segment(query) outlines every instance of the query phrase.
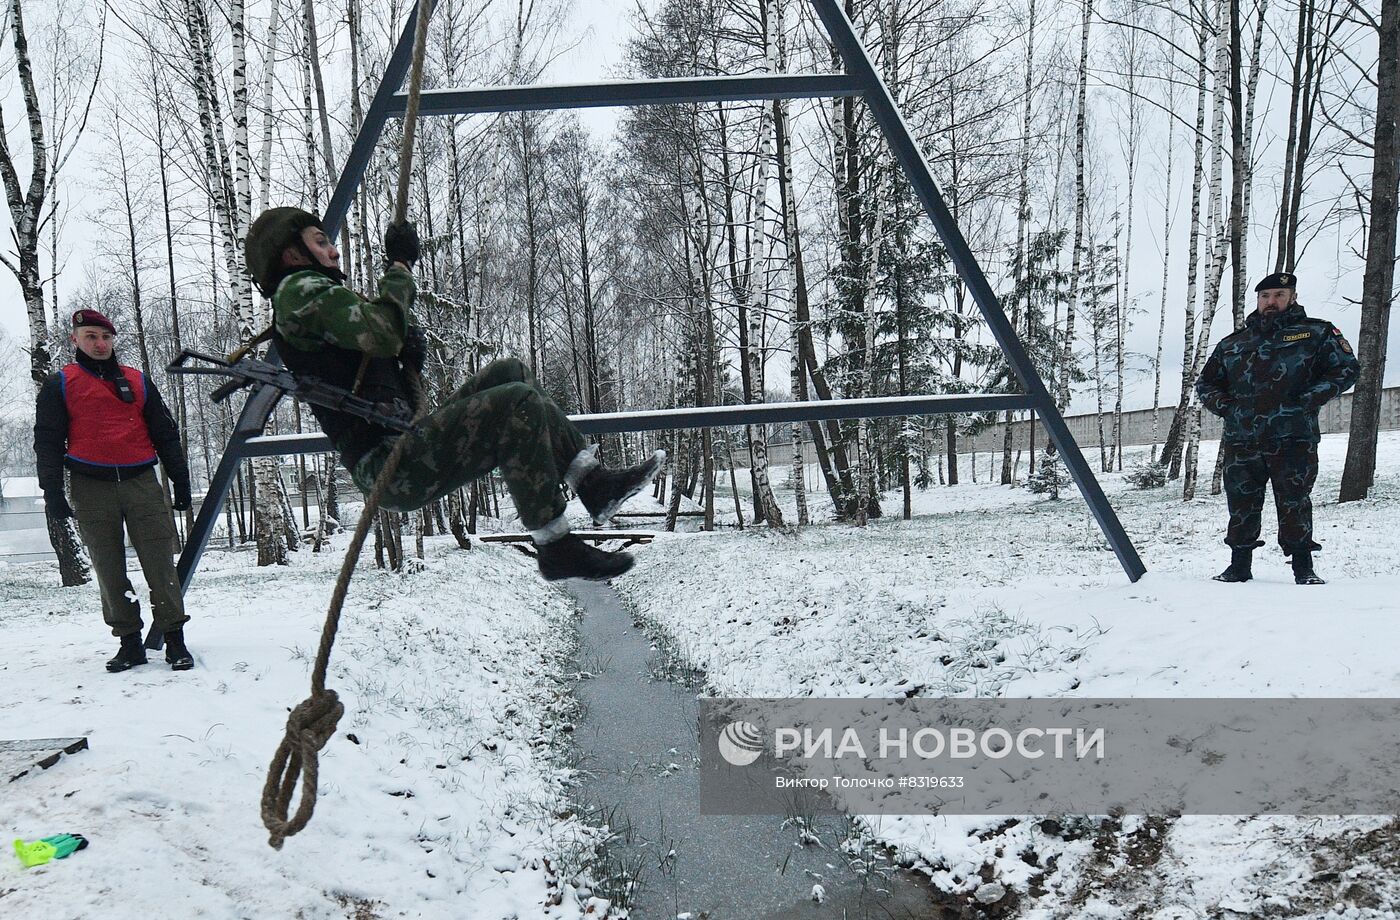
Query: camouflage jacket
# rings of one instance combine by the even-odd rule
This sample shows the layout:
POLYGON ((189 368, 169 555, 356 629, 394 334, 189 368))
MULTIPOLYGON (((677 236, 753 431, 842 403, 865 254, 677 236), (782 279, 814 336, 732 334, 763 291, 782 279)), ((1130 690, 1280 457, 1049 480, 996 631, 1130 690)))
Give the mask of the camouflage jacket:
POLYGON ((320 351, 328 344, 376 357, 394 357, 400 352, 410 320, 410 309, 414 300, 415 286, 411 272, 394 265, 380 279, 378 297, 369 300, 323 273, 313 270, 300 271, 289 275, 280 283, 273 298, 274 323, 277 333, 289 344, 304 351, 320 351))
MULTIPOLYGON (((369 301, 332 277, 314 270, 297 271, 284 278, 273 296, 274 337, 283 361, 295 375, 313 375, 326 383, 356 392, 369 401, 391 407, 398 401, 413 406, 413 390, 396 356, 400 354, 409 325, 415 287, 412 274, 394 266, 381 278, 378 297, 369 301), (370 358, 356 388, 361 363, 366 354, 370 358)), ((396 438, 396 433, 344 412, 314 405, 310 408, 324 432, 335 444, 347 468, 353 468, 361 456, 388 439, 396 438)))
POLYGON ((1341 331, 1327 321, 1308 317, 1302 306, 1296 303, 1281 313, 1266 317, 1256 311, 1248 316, 1243 327, 1219 342, 1195 386, 1203 406, 1224 419, 1224 440, 1233 443, 1271 443, 1320 440, 1318 410, 1327 402, 1349 389, 1359 377, 1359 364, 1341 331))

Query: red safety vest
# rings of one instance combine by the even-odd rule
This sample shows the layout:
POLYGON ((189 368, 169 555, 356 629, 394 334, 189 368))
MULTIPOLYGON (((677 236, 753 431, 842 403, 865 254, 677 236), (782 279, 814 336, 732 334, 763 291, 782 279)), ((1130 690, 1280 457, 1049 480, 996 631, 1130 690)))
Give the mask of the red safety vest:
POLYGON ((156 461, 156 454, 143 413, 146 397, 144 374, 134 368, 120 366, 135 396, 135 402, 126 403, 119 398, 115 384, 98 376, 77 363, 70 363, 62 370, 62 389, 69 420, 66 457, 95 466, 120 467, 146 465, 156 461))

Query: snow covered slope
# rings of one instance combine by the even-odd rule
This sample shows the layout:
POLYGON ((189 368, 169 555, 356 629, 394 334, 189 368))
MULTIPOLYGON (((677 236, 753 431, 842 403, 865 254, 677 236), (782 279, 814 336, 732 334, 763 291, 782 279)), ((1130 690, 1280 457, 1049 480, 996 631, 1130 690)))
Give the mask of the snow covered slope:
MULTIPOLYGON (((1400 697, 1395 651, 1400 630, 1400 435, 1382 435, 1379 483, 1370 501, 1339 506, 1335 499, 1346 439, 1325 438, 1315 504, 1319 571, 1331 584, 1299 588, 1273 540, 1273 505, 1265 508, 1265 548, 1256 555, 1254 583, 1227 586, 1210 580, 1227 562, 1224 496, 1208 495, 1216 445, 1203 445, 1201 497, 1183 505, 1178 485, 1136 492, 1117 473, 1104 476, 1105 487, 1150 571, 1138 584, 1129 584, 1076 492, 1055 503, 1002 485, 968 484, 916 493, 914 520, 898 521, 899 494, 886 494, 886 517, 865 529, 827 523, 790 535, 752 529, 657 540, 618 587, 631 605, 667 633, 707 678, 715 696, 747 696, 1280 697, 1400 697)), ((1391 819, 1184 819, 1178 822, 1088 821, 1071 828, 1028 819, 872 817, 868 822, 883 840, 904 847, 959 904, 981 903, 997 915, 1018 899, 1030 915, 1123 916, 1126 906, 1148 908, 1141 916, 1295 916, 1341 903, 1361 912, 1400 905, 1400 849, 1395 828, 1367 837, 1391 819), (1345 856, 1351 837, 1363 842, 1364 855, 1345 856)))
POLYGON ((268 760, 280 739, 288 708, 307 696, 311 662, 341 551, 296 553, 290 568, 256 569, 252 553, 210 553, 188 600, 193 620, 186 629, 198 668, 177 675, 158 659, 125 674, 105 674, 103 663, 116 647, 101 622, 96 587, 58 590, 51 565, 3 566, 0 738, 89 735, 91 748, 0 789, 0 825, 8 835, 0 862, 0 916, 63 918, 522 918, 579 916, 581 910, 566 883, 592 849, 592 831, 567 815, 560 785, 568 770, 548 755, 570 710, 564 675, 575 629, 573 605, 540 581, 531 562, 508 548, 457 549, 430 539, 426 571, 406 578, 375 571, 366 559, 354 581, 327 680, 346 704, 347 714, 321 756, 321 794, 312 824, 277 853, 267 846, 258 804, 268 760), (25 871, 9 851, 10 838, 32 839, 61 832, 84 833, 92 846, 62 861, 25 871))

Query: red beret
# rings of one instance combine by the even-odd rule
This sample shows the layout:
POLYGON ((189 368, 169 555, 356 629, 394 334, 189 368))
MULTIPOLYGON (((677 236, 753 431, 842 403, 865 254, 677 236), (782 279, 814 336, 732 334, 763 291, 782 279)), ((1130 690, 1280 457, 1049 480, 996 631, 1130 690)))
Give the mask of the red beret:
POLYGON ((90 309, 81 309, 74 312, 72 318, 72 324, 74 328, 82 326, 98 326, 106 329, 115 335, 117 331, 114 325, 105 315, 98 311, 90 309))

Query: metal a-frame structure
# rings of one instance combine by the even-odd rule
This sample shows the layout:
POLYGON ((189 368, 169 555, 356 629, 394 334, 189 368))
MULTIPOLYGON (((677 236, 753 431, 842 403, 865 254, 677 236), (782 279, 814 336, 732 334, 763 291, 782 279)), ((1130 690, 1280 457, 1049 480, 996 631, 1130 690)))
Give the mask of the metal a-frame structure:
MULTIPOLYGON (((1035 410, 1128 577, 1136 582, 1146 570, 1023 347, 940 194, 928 164, 838 0, 810 0, 845 64, 845 74, 767 74, 579 84, 424 90, 421 96, 420 115, 473 114, 536 110, 797 98, 856 97, 864 100, 938 232, 951 259, 1022 386, 1024 394, 967 394, 691 408, 571 417, 583 433, 590 434, 748 425, 762 423, 1013 410, 1035 410)), ((247 398, 177 566, 182 588, 187 590, 225 501, 239 464, 243 459, 334 450, 324 434, 265 436, 263 430, 282 393, 264 386, 247 398)), ((415 7, 392 54, 322 219, 329 236, 336 237, 387 120, 405 114, 407 97, 399 91, 410 63, 417 13, 415 7)), ((274 348, 268 359, 277 362, 274 348)))

